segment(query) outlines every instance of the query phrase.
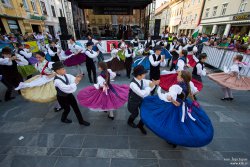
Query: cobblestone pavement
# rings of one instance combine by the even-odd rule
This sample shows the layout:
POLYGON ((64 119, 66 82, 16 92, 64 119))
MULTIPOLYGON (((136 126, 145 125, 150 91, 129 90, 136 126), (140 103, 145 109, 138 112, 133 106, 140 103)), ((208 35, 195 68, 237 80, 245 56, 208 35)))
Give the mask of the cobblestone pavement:
MULTIPOLYGON (((249 99, 250 95, 249 91, 234 91, 235 100, 231 102, 224 102, 220 100, 222 93, 218 85, 204 77, 204 89, 198 96, 198 100, 213 122, 215 133, 212 143, 203 148, 192 148, 178 147, 174 149, 161 139, 148 130, 148 135, 144 136, 136 129, 129 128, 126 122, 129 114, 126 109, 126 105, 116 112, 114 121, 108 119, 106 113, 96 112, 90 112, 87 108, 80 107, 85 119, 91 121, 91 127, 80 126, 77 122, 74 114, 70 113, 69 118, 73 119, 73 124, 65 124, 60 122, 61 113, 55 113, 53 110, 53 104, 42 104, 34 103, 24 100, 20 95, 13 101, 0 103, 0 167, 7 167, 90 167, 139 167, 143 166, 148 167, 194 167, 249 166, 250 144, 250 118, 249 99), (244 165, 237 164, 235 163, 244 163, 244 165), (24 138, 19 140, 22 135, 24 138)), ((124 77, 126 73, 122 73, 122 77, 117 77, 115 83, 129 83, 128 79, 124 77)), ((89 84, 86 77, 78 87, 78 91, 89 84)), ((0 84, 1 100, 6 89, 0 84)), ((76 74, 76 68, 68 68, 69 73, 76 74)), ((82 68, 85 70, 85 64, 82 68)))

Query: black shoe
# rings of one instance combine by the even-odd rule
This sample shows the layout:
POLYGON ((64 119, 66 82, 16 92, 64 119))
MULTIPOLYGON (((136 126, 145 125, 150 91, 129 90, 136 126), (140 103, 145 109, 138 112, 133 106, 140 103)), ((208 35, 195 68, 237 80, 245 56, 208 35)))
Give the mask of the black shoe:
POLYGON ((105 113, 107 113, 107 111, 102 111, 105 113))
POLYGON ((79 123, 80 125, 89 126, 90 126, 90 123, 86 121, 82 121, 84 122, 79 123))
POLYGON ((228 98, 221 98, 222 101, 228 101, 230 99, 228 98))
POLYGON ((137 128, 137 125, 133 122, 128 121, 128 123, 127 121, 128 125, 132 127, 133 128, 137 128))
POLYGON ((147 135, 147 132, 143 126, 137 126, 140 130, 142 134, 147 135))
POLYGON ((91 83, 93 83, 93 81, 88 81, 91 83))
POLYGON ((229 101, 233 101, 235 99, 233 98, 228 98, 229 101))
POLYGON ((108 114, 108 118, 112 120, 114 120, 114 117, 112 117, 109 115, 108 114))
POLYGON ((66 123, 72 123, 72 120, 68 119, 64 119, 66 120, 61 120, 61 122, 66 123))
POLYGON ((10 101, 16 98, 14 97, 9 97, 11 98, 7 98, 5 99, 6 103, 8 101, 10 101))
POLYGON ((62 108, 54 108, 54 112, 58 112, 64 109, 62 108))
POLYGON ((120 77, 122 75, 120 74, 116 74, 116 76, 120 77))
POLYGON ((178 147, 177 146, 176 144, 173 144, 167 141, 166 142, 174 148, 178 147))

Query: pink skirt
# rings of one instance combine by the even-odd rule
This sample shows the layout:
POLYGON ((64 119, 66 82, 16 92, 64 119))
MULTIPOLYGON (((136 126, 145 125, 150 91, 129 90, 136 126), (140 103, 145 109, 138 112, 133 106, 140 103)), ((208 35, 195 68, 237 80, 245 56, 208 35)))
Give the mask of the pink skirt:
POLYGON ((231 74, 233 73, 229 74, 222 72, 221 73, 217 73, 211 74, 208 75, 209 78, 214 81, 220 85, 224 87, 227 87, 231 89, 238 90, 250 90, 250 78, 248 77, 244 77, 240 76, 239 77, 237 73, 231 74))
POLYGON ((80 105, 81 105, 88 108, 93 111, 109 111, 116 110, 122 107, 128 100, 129 86, 127 85, 120 85, 112 84, 113 88, 114 88, 115 92, 109 89, 107 94, 101 89, 97 89, 93 86, 89 86, 83 89, 78 93, 77 98, 78 101, 80 105))
POLYGON ((188 63, 191 67, 195 67, 196 63, 197 62, 193 59, 193 55, 187 55, 188 63))
MULTIPOLYGON (((169 74, 161 75, 160 78, 160 87, 166 91, 168 91, 171 86, 177 83, 177 78, 178 74, 176 73, 174 74, 169 74)), ((201 91, 203 87, 203 86, 202 82, 200 82, 194 79, 190 80, 193 82, 195 87, 197 87, 198 90, 201 91)))
POLYGON ((69 50, 71 49, 69 49, 65 51, 65 55, 69 56, 70 55, 73 53, 69 50))
POLYGON ((69 67, 72 66, 79 65, 86 61, 86 55, 82 53, 78 53, 80 54, 74 55, 73 56, 69 58, 64 61, 64 65, 69 67))

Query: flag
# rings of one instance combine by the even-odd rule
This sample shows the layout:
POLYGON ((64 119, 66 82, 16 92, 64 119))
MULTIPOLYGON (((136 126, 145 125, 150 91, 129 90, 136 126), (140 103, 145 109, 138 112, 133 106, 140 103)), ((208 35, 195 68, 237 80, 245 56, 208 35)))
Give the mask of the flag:
POLYGON ((193 33, 192 36, 192 38, 197 38, 197 37, 199 33, 199 26, 197 27, 196 28, 193 33))

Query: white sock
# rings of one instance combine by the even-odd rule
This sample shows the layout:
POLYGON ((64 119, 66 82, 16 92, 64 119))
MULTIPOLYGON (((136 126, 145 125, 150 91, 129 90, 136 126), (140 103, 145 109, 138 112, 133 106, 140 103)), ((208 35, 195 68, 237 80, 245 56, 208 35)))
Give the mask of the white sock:
POLYGON ((114 115, 113 111, 109 111, 109 115, 110 117, 114 117, 114 115))

